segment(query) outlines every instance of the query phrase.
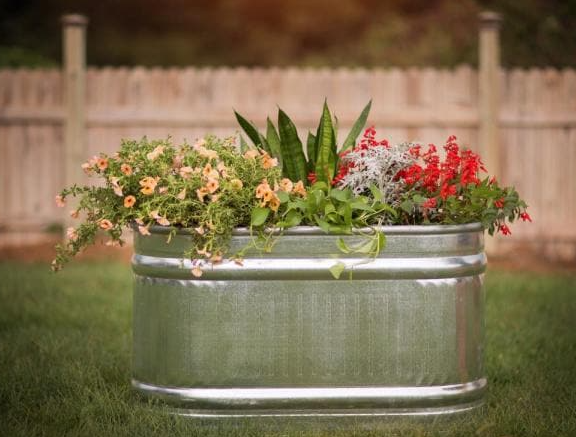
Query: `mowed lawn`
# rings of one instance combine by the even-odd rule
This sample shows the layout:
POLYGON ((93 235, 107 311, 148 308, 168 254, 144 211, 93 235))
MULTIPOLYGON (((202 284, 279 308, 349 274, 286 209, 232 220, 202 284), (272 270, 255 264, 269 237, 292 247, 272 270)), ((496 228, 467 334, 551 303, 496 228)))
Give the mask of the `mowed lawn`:
POLYGON ((320 429, 313 423, 306 426, 295 424, 285 427, 269 422, 264 429, 253 423, 201 423, 156 412, 134 394, 130 387, 131 297, 131 274, 126 264, 92 263, 72 263, 62 272, 56 275, 49 272, 46 264, 0 263, 0 436, 214 436, 218 435, 339 436, 359 435, 540 437, 576 436, 576 274, 537 274, 490 271, 487 275, 487 330, 486 365, 490 386, 483 414, 464 420, 448 422, 377 422, 371 430, 352 423, 345 428, 320 429))

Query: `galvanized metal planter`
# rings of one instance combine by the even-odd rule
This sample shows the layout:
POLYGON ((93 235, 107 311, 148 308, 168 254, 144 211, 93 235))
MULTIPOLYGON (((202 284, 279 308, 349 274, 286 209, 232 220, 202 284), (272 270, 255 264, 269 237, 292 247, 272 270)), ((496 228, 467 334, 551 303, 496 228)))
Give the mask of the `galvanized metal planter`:
MULTIPOLYGON (((179 259, 191 238, 182 232, 166 244, 166 230, 157 227, 149 237, 135 236, 134 275, 133 386, 145 395, 160 397, 190 415, 226 417, 280 415, 315 416, 448 414, 473 409, 481 404, 486 385, 483 369, 484 299, 482 280, 486 259, 483 250, 483 233, 480 224, 453 226, 403 226, 383 228, 388 240, 385 250, 374 261, 338 253, 336 237, 307 226, 286 231, 270 253, 246 258, 243 267, 228 261, 207 270, 199 280, 190 274, 190 262, 179 259), (345 272, 338 281, 328 271, 339 259, 353 272, 351 280, 345 272)), ((233 247, 244 247, 250 237, 246 230, 238 230, 233 239, 233 247)), ((351 243, 359 236, 346 236, 351 243)))

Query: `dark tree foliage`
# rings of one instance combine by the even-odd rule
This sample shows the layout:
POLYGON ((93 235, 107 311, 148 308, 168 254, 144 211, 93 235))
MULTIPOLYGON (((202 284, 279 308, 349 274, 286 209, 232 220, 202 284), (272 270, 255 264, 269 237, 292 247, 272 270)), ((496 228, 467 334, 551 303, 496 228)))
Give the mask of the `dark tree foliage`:
POLYGON ((61 57, 61 41, 60 18, 62 14, 74 12, 86 14, 90 20, 88 39, 88 62, 92 65, 232 65, 392 66, 426 65, 453 66, 462 63, 475 63, 477 56, 477 14, 484 9, 496 10, 504 15, 502 39, 504 66, 576 66, 576 0, 416 0, 396 0, 392 2, 377 0, 52 0, 0 0, 0 66, 37 66, 58 64, 61 57))

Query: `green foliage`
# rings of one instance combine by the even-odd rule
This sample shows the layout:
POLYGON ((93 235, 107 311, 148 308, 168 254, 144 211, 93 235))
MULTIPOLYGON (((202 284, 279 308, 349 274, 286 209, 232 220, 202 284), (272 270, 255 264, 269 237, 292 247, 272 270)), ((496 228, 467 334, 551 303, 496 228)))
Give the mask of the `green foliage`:
MULTIPOLYGON (((233 111, 241 128, 251 140, 255 146, 259 147, 279 160, 283 175, 294 182, 301 181, 308 185, 308 174, 313 173, 316 180, 329 184, 333 179, 338 166, 339 159, 336 127, 337 121, 332 115, 325 100, 315 136, 309 131, 306 142, 306 155, 295 125, 285 112, 279 108, 278 115, 278 132, 268 117, 266 136, 260 134, 254 124, 235 111, 233 111)), ((351 129, 343 144, 342 151, 354 145, 366 122, 371 106, 371 100, 365 107, 351 129)))

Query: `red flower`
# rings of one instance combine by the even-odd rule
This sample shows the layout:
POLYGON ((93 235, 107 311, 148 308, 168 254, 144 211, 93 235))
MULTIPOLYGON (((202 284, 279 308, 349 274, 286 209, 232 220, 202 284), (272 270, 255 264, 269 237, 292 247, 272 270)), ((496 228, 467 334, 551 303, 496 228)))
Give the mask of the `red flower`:
POLYGON ((504 198, 500 198, 502 199, 499 199, 494 202, 494 206, 496 206, 498 208, 502 208, 504 207, 504 203, 505 199, 504 198))
POLYGON ((449 185, 448 182, 444 182, 441 189, 440 196, 441 196, 443 200, 445 200, 450 196, 451 196, 455 195, 457 191, 456 189, 456 185, 449 185))
POLYGON ((525 222, 527 221, 532 222, 532 220, 528 213, 524 212, 520 214, 520 218, 525 222))
POLYGON ((417 164, 413 164, 413 165, 405 169, 401 170, 397 175, 404 180, 406 184, 410 185, 414 184, 419 181, 422 175, 422 167, 417 164))
POLYGON ((423 208, 436 208, 437 204, 437 199, 434 197, 427 199, 422 205, 423 208))
POLYGON ((506 236, 507 235, 511 235, 511 232, 507 225, 503 224, 499 226, 499 230, 502 234, 506 236))
POLYGON ((314 184, 317 180, 316 174, 314 172, 310 172, 307 177, 308 181, 312 184, 314 184))

